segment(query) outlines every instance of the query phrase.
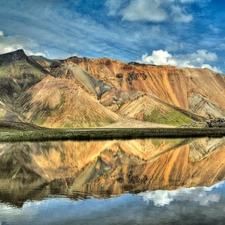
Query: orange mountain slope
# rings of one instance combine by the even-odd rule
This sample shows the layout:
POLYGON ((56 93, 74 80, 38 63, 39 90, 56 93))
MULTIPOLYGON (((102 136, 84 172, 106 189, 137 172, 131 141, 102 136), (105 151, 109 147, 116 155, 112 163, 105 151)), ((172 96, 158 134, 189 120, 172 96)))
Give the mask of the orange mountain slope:
POLYGON ((174 105, 201 115, 206 116, 207 112, 211 115, 219 116, 218 114, 224 115, 225 106, 222 99, 225 97, 225 76, 217 73, 208 69, 201 69, 185 68, 181 69, 173 66, 163 66, 147 65, 135 63, 123 63, 119 61, 104 58, 102 59, 92 59, 72 57, 66 60, 66 63, 73 63, 78 65, 94 76, 102 79, 110 84, 117 89, 128 90, 133 90, 151 93, 163 101, 172 105, 174 105), (221 112, 213 112, 218 110, 221 112))
POLYGON ((57 78, 51 76, 47 76, 47 77, 37 84, 29 89, 23 94, 20 97, 17 101, 20 106, 20 114, 29 122, 33 122, 36 124, 48 127, 82 127, 103 126, 112 123, 116 122, 118 119, 118 115, 112 112, 106 108, 101 105, 96 99, 86 93, 72 80, 57 78))
POLYGON ((26 56, 22 49, 18 51, 6 54, 0 55, 0 98, 1 106, 0 119, 5 120, 12 120, 28 122, 48 127, 98 127, 113 124, 118 121, 124 121, 119 124, 126 124, 128 127, 131 120, 133 128, 136 120, 139 127, 154 126, 158 124, 173 126, 179 126, 183 124, 188 124, 194 121, 202 121, 210 117, 225 117, 225 106, 223 102, 225 95, 225 79, 224 75, 216 73, 208 69, 196 69, 186 68, 182 69, 172 66, 166 66, 144 65, 136 63, 126 63, 105 58, 99 59, 93 59, 73 57, 63 60, 52 60, 39 56, 26 56))

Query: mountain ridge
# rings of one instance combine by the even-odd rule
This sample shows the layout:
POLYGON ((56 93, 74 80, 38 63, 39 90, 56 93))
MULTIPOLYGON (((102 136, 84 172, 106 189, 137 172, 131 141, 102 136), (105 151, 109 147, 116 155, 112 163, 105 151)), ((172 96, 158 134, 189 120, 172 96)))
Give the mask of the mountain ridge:
POLYGON ((225 94, 225 77, 222 75, 208 69, 179 68, 174 66, 160 66, 133 62, 127 63, 106 58, 93 59, 76 57, 76 56, 62 60, 50 59, 40 56, 26 56, 23 50, 18 50, 14 52, 0 55, 0 77, 1 81, 0 88, 0 101, 1 105, 0 120, 7 120, 9 114, 14 114, 9 118, 16 118, 21 121, 28 122, 47 127, 92 127, 107 126, 123 119, 134 119, 146 126, 145 122, 151 122, 153 127, 162 124, 165 126, 177 126, 195 121, 203 121, 209 118, 221 117, 225 117, 225 108, 223 101, 225 94))

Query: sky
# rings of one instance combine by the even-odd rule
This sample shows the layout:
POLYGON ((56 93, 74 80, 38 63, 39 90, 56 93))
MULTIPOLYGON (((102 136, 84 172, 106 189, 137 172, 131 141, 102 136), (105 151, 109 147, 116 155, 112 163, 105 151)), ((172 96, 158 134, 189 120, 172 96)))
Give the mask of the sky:
POLYGON ((0 0, 0 54, 10 52, 19 49, 24 49, 27 55, 40 55, 52 59, 63 59, 74 56, 93 58, 99 58, 106 57, 120 60, 124 62, 129 62, 133 61, 143 63, 161 65, 172 65, 180 67, 204 68, 208 68, 220 73, 225 73, 225 0, 95 0, 0 0))

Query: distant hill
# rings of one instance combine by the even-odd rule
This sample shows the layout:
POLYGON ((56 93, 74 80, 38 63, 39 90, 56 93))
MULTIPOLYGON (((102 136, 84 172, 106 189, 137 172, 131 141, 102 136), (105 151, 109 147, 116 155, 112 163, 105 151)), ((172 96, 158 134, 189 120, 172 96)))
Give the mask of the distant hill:
POLYGON ((153 127, 159 124, 166 126, 177 126, 195 121, 203 121, 210 118, 225 117, 225 107, 224 103, 225 91, 225 76, 208 69, 179 68, 172 66, 159 66, 134 63, 126 63, 105 58, 93 59, 73 57, 63 60, 52 60, 39 56, 27 56, 22 50, 0 55, 0 121, 21 121, 47 127, 99 127, 118 124, 122 121, 121 126, 134 127, 136 122, 143 127, 149 126, 153 127))

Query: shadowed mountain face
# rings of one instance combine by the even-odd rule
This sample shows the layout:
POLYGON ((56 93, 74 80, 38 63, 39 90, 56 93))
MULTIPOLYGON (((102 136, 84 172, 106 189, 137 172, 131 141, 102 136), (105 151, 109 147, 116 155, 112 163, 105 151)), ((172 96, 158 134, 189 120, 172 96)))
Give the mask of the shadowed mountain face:
POLYGON ((208 69, 191 69, 189 68, 181 69, 171 66, 165 66, 143 65, 136 63, 124 63, 117 60, 112 60, 104 58, 100 59, 92 59, 73 57, 63 60, 50 60, 40 56, 26 56, 22 49, 18 51, 6 54, 0 55, 0 120, 31 122, 32 123, 48 127, 97 127, 109 125, 118 122, 116 126, 135 126, 135 121, 137 121, 137 126, 148 126, 155 127, 159 124, 174 126, 178 126, 182 124, 189 124, 194 121, 203 121, 208 118, 225 116, 225 108, 223 102, 225 95, 225 79, 223 75, 214 72, 208 69))
POLYGON ((9 201, 14 204, 19 205, 27 199, 38 199, 43 198, 51 194, 62 194, 75 199, 78 193, 86 193, 89 195, 107 197, 124 193, 128 191, 135 192, 160 189, 171 190, 182 187, 211 186, 220 181, 225 179, 225 139, 211 139, 205 138, 196 140, 188 139, 153 139, 122 141, 118 140, 106 141, 72 142, 73 141, 61 142, 28 143, 0 144, 0 198, 4 201, 9 201))
POLYGON ((31 86, 35 85, 38 82, 45 77, 44 73, 40 72, 40 70, 34 67, 28 62, 28 58, 25 54, 23 50, 18 50, 18 51, 1 55, 0 56, 0 120, 15 121, 20 121, 20 116, 17 111, 15 105, 15 99, 27 90, 31 86))

